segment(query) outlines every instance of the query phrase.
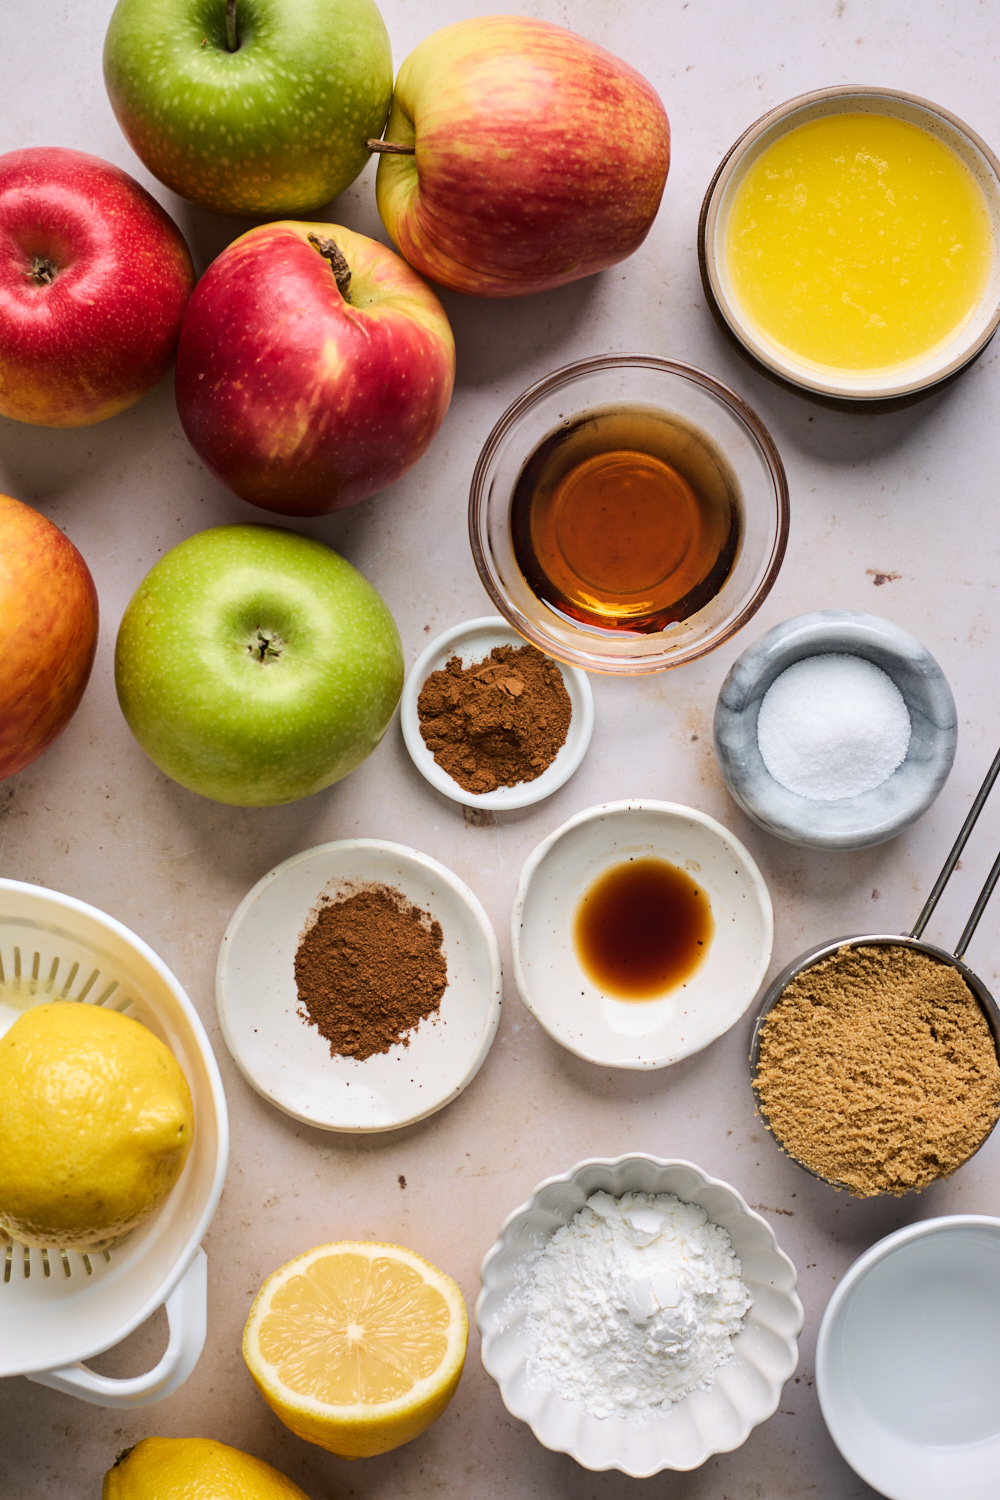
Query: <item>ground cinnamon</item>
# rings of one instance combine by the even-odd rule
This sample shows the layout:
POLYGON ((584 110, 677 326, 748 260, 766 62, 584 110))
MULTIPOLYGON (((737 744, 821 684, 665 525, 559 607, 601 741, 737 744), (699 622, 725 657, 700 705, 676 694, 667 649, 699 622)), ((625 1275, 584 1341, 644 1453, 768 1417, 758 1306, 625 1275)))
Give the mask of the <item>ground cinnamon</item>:
POLYGON ((441 924, 412 903, 398 889, 372 884, 335 899, 323 898, 315 919, 300 938, 294 965, 301 1014, 329 1043, 332 1056, 348 1056, 362 1061, 397 1044, 409 1045, 409 1032, 437 1011, 448 980, 441 924))
POLYGON ((421 688, 417 704, 421 735, 440 767, 465 790, 478 795, 538 778, 553 761, 565 741, 573 712, 560 668, 534 646, 501 645, 493 648, 489 657, 464 667, 459 656, 451 656, 444 669, 431 673, 421 688))

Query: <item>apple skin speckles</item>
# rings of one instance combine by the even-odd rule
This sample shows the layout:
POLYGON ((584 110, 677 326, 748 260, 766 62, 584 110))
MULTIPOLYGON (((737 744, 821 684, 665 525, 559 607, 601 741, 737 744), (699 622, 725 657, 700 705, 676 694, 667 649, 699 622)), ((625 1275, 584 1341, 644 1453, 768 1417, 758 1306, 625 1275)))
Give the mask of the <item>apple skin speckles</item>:
POLYGON ((4 655, 0 686, 0 780, 13 776, 43 753, 65 729, 81 701, 91 670, 97 645, 99 610, 97 594, 88 566, 74 545, 52 521, 10 496, 0 495, 0 612, 4 625, 4 655))
POLYGON ((177 226, 142 186, 114 164, 72 149, 42 147, 14 151, 0 157, 0 414, 30 424, 57 427, 85 426, 107 419, 135 403, 158 383, 173 362, 183 312, 195 280, 189 250, 177 226))

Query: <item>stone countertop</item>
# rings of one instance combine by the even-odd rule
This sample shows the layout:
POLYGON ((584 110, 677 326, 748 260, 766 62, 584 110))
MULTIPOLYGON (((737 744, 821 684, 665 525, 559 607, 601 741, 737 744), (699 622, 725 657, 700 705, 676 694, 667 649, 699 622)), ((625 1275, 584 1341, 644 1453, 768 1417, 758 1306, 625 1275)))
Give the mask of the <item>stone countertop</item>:
MULTIPOLYGON (((345 781, 303 802, 258 812, 211 804, 162 777, 134 742, 115 703, 113 643, 124 604, 156 558, 189 533, 223 522, 269 519, 225 492, 203 469, 181 433, 169 379, 133 409, 96 428, 54 432, 0 420, 0 486, 63 526, 88 559, 101 594, 102 634, 93 680, 71 727, 45 756, 0 787, 0 874, 69 892, 106 910, 145 938, 185 984, 211 1035, 229 1099, 233 1143, 226 1189, 208 1235, 209 1327, 206 1349, 188 1383, 158 1406, 106 1411, 15 1377, 4 1381, 0 1484, 5 1500, 95 1500, 115 1451, 148 1434, 213 1436, 270 1460, 314 1497, 622 1500, 641 1491, 678 1500, 851 1500, 873 1493, 841 1462, 820 1417, 811 1371, 818 1324, 833 1286, 856 1255, 900 1224, 946 1212, 1000 1212, 1000 1133, 954 1178, 910 1200, 854 1202, 823 1187, 780 1155, 754 1116, 747 1066, 750 1015, 707 1050, 659 1073, 597 1069, 556 1046, 527 1015, 509 981, 508 919, 518 871, 535 844, 573 813, 604 800, 646 796, 695 805, 732 829, 757 859, 775 901, 774 973, 807 945, 847 932, 909 930, 997 746, 1000 704, 995 481, 1000 455, 996 345, 946 393, 890 416, 843 415, 812 406, 757 377, 731 350, 706 311, 694 243, 700 199, 723 152, 763 111, 806 89, 844 82, 907 89, 952 109, 995 147, 1000 143, 1000 14, 981 4, 777 0, 765 13, 727 0, 536 0, 531 12, 572 27, 634 63, 661 92, 673 125, 674 157, 661 212, 647 241, 627 264, 546 295, 497 303, 444 294, 458 344, 458 383, 449 416, 427 457, 393 489, 337 518, 292 525, 339 548, 382 592, 400 627, 408 666, 443 628, 490 611, 467 548, 466 502, 475 456, 496 418, 521 389, 566 361, 611 350, 648 352, 704 367, 739 391, 770 429, 788 470, 793 514, 789 550, 775 588, 749 628, 714 654, 673 673, 633 680, 594 678, 597 726, 582 769, 546 802, 517 812, 472 815, 433 790, 411 765, 395 722, 375 755, 345 781), (775 1414, 737 1451, 645 1483, 583 1469, 544 1448, 504 1411, 472 1335, 465 1375, 447 1414, 422 1438, 390 1455, 349 1465, 293 1438, 258 1397, 238 1351, 244 1319, 263 1277, 296 1253, 329 1239, 374 1238, 405 1243, 452 1273, 473 1305, 480 1262, 502 1220, 542 1179, 586 1157, 632 1150, 687 1158, 733 1184, 769 1221, 798 1268, 806 1318, 800 1365, 775 1414), (387 838, 431 853, 473 887, 495 925, 508 978, 498 1038, 473 1085, 445 1110, 401 1132, 361 1137, 322 1133, 278 1113, 251 1091, 230 1060, 217 1025, 213 990, 216 955, 228 919, 251 884, 280 860, 322 841, 355 836, 387 838), (716 695, 728 668, 756 633, 817 607, 863 610, 888 617, 923 641, 944 668, 959 707, 956 768, 930 812, 895 841, 836 855, 790 847, 755 827, 728 796, 714 758, 711 729, 716 695)), ((111 0, 89 0, 48 13, 11 0, 4 9, 4 147, 69 144, 119 163, 152 189, 188 235, 199 270, 247 225, 195 210, 150 180, 120 135, 101 86, 101 48, 111 0)), ((995 853, 1000 810, 988 809, 927 935, 944 946, 954 941, 995 853)), ((381 1, 397 64, 430 30, 474 12, 492 13, 492 0, 381 1)), ((107 1373, 136 1374, 156 1360, 166 1338, 163 1312, 94 1364, 107 1373)), ((326 216, 381 238, 370 167, 326 216)), ((968 956, 990 989, 998 988, 1000 908, 993 906, 968 956)))

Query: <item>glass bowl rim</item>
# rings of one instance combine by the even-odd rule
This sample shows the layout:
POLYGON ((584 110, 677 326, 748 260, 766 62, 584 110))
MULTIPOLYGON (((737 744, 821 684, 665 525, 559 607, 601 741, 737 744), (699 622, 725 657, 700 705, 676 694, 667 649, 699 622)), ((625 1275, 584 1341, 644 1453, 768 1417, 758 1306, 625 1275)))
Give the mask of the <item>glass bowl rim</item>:
MULTIPOLYGON (((484 441, 471 478, 468 517, 469 538, 474 562, 485 591, 504 618, 526 639, 557 660, 589 671, 614 675, 636 675, 668 670, 709 654, 742 629, 762 605, 774 583, 784 558, 789 533, 790 509, 787 477, 774 440, 753 408, 730 387, 704 370, 686 363, 643 354, 596 355, 566 364, 533 383, 505 409, 484 441), (763 461, 769 479, 776 510, 775 533, 763 571, 749 599, 716 631, 678 651, 636 658, 612 657, 552 638, 521 613, 504 592, 491 565, 480 516, 484 494, 486 474, 500 446, 518 420, 544 396, 592 372, 610 369, 651 370, 680 378, 708 392, 743 425, 763 461)), ((600 644, 601 636, 593 635, 594 644, 600 644)))

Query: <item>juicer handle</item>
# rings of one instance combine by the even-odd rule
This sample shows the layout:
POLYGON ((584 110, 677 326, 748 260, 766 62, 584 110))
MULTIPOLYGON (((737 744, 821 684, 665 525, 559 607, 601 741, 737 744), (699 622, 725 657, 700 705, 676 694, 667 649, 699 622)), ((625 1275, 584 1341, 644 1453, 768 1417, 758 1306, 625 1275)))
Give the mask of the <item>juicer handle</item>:
POLYGON ((178 1388, 193 1370, 204 1345, 207 1325, 207 1256, 200 1246, 187 1269, 164 1303, 169 1325, 169 1338, 167 1348, 158 1364, 144 1375, 123 1379, 101 1376, 82 1363, 29 1374, 28 1379, 97 1405, 123 1408, 148 1404, 162 1399, 178 1388))

